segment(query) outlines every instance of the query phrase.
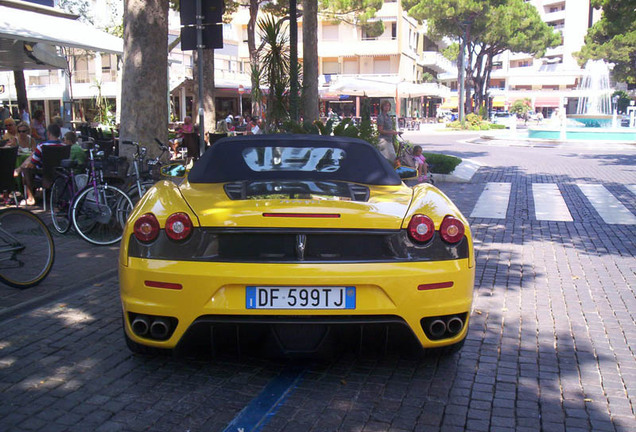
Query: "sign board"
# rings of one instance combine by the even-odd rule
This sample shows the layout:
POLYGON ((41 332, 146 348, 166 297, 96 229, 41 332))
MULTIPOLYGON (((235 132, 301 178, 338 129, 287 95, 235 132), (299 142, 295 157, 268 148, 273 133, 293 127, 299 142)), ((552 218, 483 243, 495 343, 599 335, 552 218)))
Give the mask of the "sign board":
MULTIPOLYGON (((224 0, 201 0, 202 6, 203 24, 221 23, 224 11, 224 0)), ((182 26, 195 25, 196 23, 196 0, 180 0, 180 17, 182 26)))
MULTIPOLYGON (((207 25, 203 27, 202 33, 203 47, 205 49, 223 48, 223 36, 222 25, 207 25)), ((196 27, 181 27, 181 50, 195 50, 197 47, 197 32, 196 27)))
POLYGON ((239 85, 238 88, 238 93, 242 95, 243 94, 245 93, 245 89, 243 85, 239 85))

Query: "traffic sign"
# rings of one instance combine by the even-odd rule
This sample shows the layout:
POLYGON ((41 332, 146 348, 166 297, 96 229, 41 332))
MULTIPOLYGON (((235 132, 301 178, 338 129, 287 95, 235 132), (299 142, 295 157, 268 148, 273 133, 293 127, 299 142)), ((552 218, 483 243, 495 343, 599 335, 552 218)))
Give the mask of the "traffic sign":
POLYGON ((239 85, 238 88, 238 93, 242 95, 243 94, 245 93, 245 89, 243 85, 239 85))

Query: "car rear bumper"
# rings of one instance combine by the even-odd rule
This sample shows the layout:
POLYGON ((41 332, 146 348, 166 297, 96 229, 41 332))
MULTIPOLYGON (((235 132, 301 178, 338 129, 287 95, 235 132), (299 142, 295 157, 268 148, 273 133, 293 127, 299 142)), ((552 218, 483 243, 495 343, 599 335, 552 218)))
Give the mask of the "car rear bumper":
POLYGON ((423 347, 434 347, 448 345, 461 341, 466 335, 469 314, 472 302, 474 279, 474 268, 470 268, 468 259, 434 262, 406 262, 327 264, 238 264, 164 261, 131 258, 126 266, 120 266, 120 286, 126 333, 135 342, 154 347, 175 348, 190 329, 204 325, 238 324, 251 326, 266 325, 318 325, 357 326, 365 323, 380 324, 385 322, 408 327, 423 347), (347 310, 341 309, 320 310, 310 309, 246 309, 246 285, 266 286, 354 286, 356 290, 356 308, 347 310), (137 316, 166 317, 174 326, 164 340, 139 336, 132 331, 131 322, 137 316), (426 335, 425 329, 437 317, 448 317, 457 315, 464 316, 464 324, 459 332, 436 339, 426 335), (418 286, 451 282, 452 287, 418 290, 418 286), (153 282, 168 284, 169 288, 149 287, 153 282))

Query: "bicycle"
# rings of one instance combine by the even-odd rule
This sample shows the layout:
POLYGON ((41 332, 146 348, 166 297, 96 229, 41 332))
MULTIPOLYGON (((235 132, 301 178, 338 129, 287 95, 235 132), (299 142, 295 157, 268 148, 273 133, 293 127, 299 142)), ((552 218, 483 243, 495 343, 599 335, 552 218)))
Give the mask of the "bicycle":
POLYGON ((133 159, 133 171, 132 175, 134 182, 126 191, 134 206, 140 200, 151 187, 155 184, 159 177, 157 173, 160 169, 162 165, 161 159, 165 153, 171 150, 159 140, 155 138, 156 143, 158 144, 162 151, 155 159, 146 160, 147 149, 136 142, 126 140, 121 142, 122 144, 135 146, 136 150, 133 159))
POLYGON ((103 169, 102 152, 95 153, 95 149, 89 149, 89 157, 90 167, 85 188, 78 189, 76 179, 80 175, 74 175, 72 171, 73 162, 66 161, 62 164, 66 172, 62 171, 54 183, 51 193, 51 211, 54 228, 61 233, 67 232, 70 228, 71 221, 76 232, 85 240, 92 244, 99 245, 109 245, 118 242, 121 238, 126 220, 133 207, 132 201, 122 190, 109 184, 104 180, 103 169))
POLYGON ((0 281, 15 288, 26 288, 34 286, 43 281, 49 273, 53 265, 55 257, 54 241, 48 228, 38 217, 26 210, 18 208, 8 208, 0 211, 0 281))

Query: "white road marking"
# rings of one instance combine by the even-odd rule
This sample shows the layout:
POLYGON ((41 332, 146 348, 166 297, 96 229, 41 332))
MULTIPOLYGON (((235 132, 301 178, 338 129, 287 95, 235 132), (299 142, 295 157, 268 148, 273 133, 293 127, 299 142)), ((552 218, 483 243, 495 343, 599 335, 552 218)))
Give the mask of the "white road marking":
POLYGON ((533 183, 532 187, 535 209, 535 215, 537 220, 544 221, 574 221, 560 191, 557 185, 553 183, 533 183))
POLYGON ((511 183, 489 182, 480 196, 470 216, 477 218, 488 218, 505 219, 509 202, 511 187, 511 183))
POLYGON ((622 224, 627 225, 636 224, 636 217, 615 197, 602 185, 596 184, 578 184, 578 186, 604 221, 608 224, 622 224))

